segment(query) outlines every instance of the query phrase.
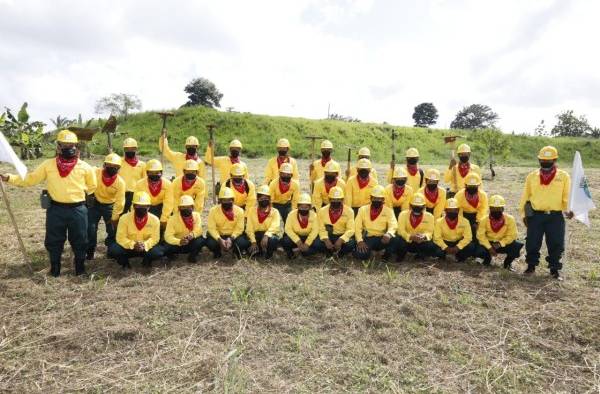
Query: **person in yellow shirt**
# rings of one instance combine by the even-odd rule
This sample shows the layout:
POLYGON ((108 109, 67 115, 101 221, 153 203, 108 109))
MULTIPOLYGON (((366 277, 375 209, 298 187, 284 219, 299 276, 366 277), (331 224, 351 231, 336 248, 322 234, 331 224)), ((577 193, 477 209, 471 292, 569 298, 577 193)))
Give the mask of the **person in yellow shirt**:
POLYGON ((318 211, 319 237, 322 241, 321 252, 330 255, 334 255, 341 257, 353 251, 356 244, 354 240, 355 225, 354 224, 354 213, 352 209, 344 204, 344 191, 338 185, 329 190, 329 204, 323 207, 318 211))
MULTIPOLYGON (((408 175, 407 180, 407 185, 412 187, 413 193, 417 191, 423 186, 424 180, 424 171, 419 166, 419 162, 420 156, 419 152, 416 148, 412 147, 407 150, 405 155, 406 161, 405 169, 408 175)), ((391 165, 386 177, 388 183, 392 182, 393 171, 391 165)), ((395 169, 398 165, 395 165, 394 168, 395 169)))
POLYGON ((372 251, 377 251, 384 250, 383 259, 388 260, 396 249, 395 235, 397 228, 397 221, 392 208, 384 205, 385 197, 385 190, 383 186, 377 185, 371 190, 371 203, 360 208, 355 219, 355 236, 357 245, 353 255, 360 260, 366 260, 370 258, 372 251))
POLYGON ((492 257, 502 254, 506 254, 504 262, 504 268, 512 270, 512 262, 519 257, 523 244, 517 240, 517 229, 516 222, 513 216, 504 213, 505 205, 505 201, 503 197, 499 195, 494 195, 490 198, 489 207, 490 211, 488 216, 480 222, 477 232, 477 237, 479 241, 479 245, 476 253, 477 257, 483 258, 483 265, 490 265, 492 257))
POLYGON ((547 260, 551 274, 555 278, 561 280, 560 271, 562 267, 561 258, 564 251, 565 223, 563 213, 570 220, 574 214, 568 210, 569 197, 571 180, 568 173, 557 168, 558 150, 551 146, 546 146, 541 149, 538 155, 540 169, 532 172, 527 176, 520 204, 520 211, 524 223, 527 227, 527 236, 525 246, 527 267, 526 274, 533 274, 537 265, 539 264, 540 250, 544 236, 548 252, 547 260))
POLYGON ((192 197, 184 194, 180 199, 178 212, 169 217, 165 233, 164 255, 171 259, 177 254, 188 254, 187 262, 196 263, 199 254, 205 243, 205 239, 203 236, 201 216, 200 212, 194 212, 194 201, 192 197))
POLYGON ((87 230, 88 240, 86 256, 86 260, 93 260, 97 243, 97 235, 100 219, 104 220, 105 227, 107 235, 105 239, 105 245, 107 246, 112 243, 115 239, 118 220, 123 210, 125 201, 125 182, 118 174, 122 161, 118 155, 113 153, 106 156, 104 160, 103 168, 96 169, 97 187, 93 195, 93 203, 88 204, 88 225, 87 230))
POLYGON ((229 143, 229 156, 217 156, 213 158, 214 153, 213 152, 214 148, 210 140, 205 153, 204 162, 209 165, 214 165, 214 167, 219 173, 220 181, 217 183, 215 192, 218 194, 221 185, 223 185, 229 178, 232 166, 237 163, 243 166, 245 171, 245 179, 249 179, 247 164, 240 160, 242 148, 243 148, 242 144, 239 140, 235 139, 229 143))
POLYGON ((465 144, 462 144, 458 146, 457 153, 459 158, 459 162, 458 164, 454 158, 451 159, 448 169, 444 172, 444 182, 449 185, 449 196, 453 197, 457 192, 465 187, 465 180, 469 174, 476 173, 481 177, 481 170, 477 165, 470 163, 471 149, 469 145, 465 144))
POLYGON ((291 259, 295 257, 295 252, 299 253, 306 257, 317 253, 322 247, 319 237, 319 227, 317 213, 312 210, 312 202, 309 193, 302 193, 299 198, 298 203, 298 208, 291 211, 285 223, 285 232, 281 241, 281 245, 285 251, 288 258, 291 259))
MULTIPOLYGON (((206 242, 205 245, 213 254, 213 258, 220 258, 223 252, 232 252, 237 258, 241 258, 241 250, 239 242, 244 231, 245 214, 243 209, 233 204, 234 198, 234 192, 229 188, 224 186, 219 191, 218 199, 220 204, 214 206, 209 210, 207 226, 206 242)), ((247 245, 240 245, 246 248, 247 245)))
POLYGON ((119 172, 126 184, 125 206, 124 207, 123 213, 129 212, 134 192, 138 181, 146 177, 145 168, 145 163, 139 159, 137 154, 138 148, 138 144, 136 140, 132 138, 127 138, 123 141, 124 161, 119 172))
POLYGON ((95 192, 97 185, 96 175, 94 169, 84 161, 79 159, 77 145, 78 139, 75 134, 67 130, 61 130, 57 136, 57 157, 45 160, 34 170, 26 175, 25 179, 13 174, 7 174, 1 175, 2 181, 16 186, 25 187, 33 186, 46 181, 50 204, 46 212, 46 226, 45 247, 48 252, 51 266, 50 275, 56 277, 60 275, 61 257, 67 236, 74 254, 75 275, 85 274, 85 261, 88 244, 87 230, 88 224, 88 211, 86 205, 87 195, 95 192))
POLYGON ((162 134, 159 140, 159 151, 163 153, 164 157, 171 163, 175 171, 175 177, 182 176, 185 163, 188 160, 193 160, 197 162, 199 167, 198 173, 200 177, 206 180, 206 167, 203 160, 199 157, 198 153, 199 141, 195 136, 187 136, 185 143, 185 153, 174 151, 170 149, 168 140, 166 135, 162 134))
POLYGON ((232 189, 234 196, 234 204, 248 212, 254 208, 256 204, 256 188, 254 183, 248 179, 244 179, 245 171, 244 167, 241 164, 237 163, 231 166, 230 179, 226 181, 225 186, 232 189))
POLYGON ((395 218, 397 218, 402 210, 408 210, 411 198, 414 192, 411 186, 407 184, 407 172, 403 167, 397 166, 394 170, 392 181, 392 183, 387 185, 385 189, 385 205, 393 209, 395 218))
POLYGON ((446 202, 444 216, 435 221, 433 240, 436 245, 436 251, 435 256, 439 258, 445 258, 449 255, 455 256, 457 262, 462 262, 475 255, 476 247, 473 242, 473 236, 470 224, 467 219, 461 216, 458 200, 454 198, 449 198, 446 202))
POLYGON ((151 199, 151 205, 149 212, 159 218, 161 223, 161 232, 165 229, 170 212, 164 209, 164 205, 171 188, 171 182, 167 179, 163 177, 163 168, 161 163, 158 160, 152 159, 146 163, 146 169, 147 177, 138 181, 136 185, 136 191, 143 191, 148 193, 151 199))
POLYGON ((436 220, 441 217, 444 210, 446 198, 446 190, 439 186, 440 172, 436 169, 428 169, 425 174, 425 185, 417 192, 425 195, 426 207, 426 211, 432 214, 436 220))
POLYGON ((175 178, 171 184, 167 193, 166 196, 163 209, 163 217, 168 218, 174 210, 174 207, 177 201, 179 201, 182 195, 189 195, 194 199, 195 205, 194 210, 198 212, 202 213, 204 207, 206 188, 204 180, 198 176, 198 162, 189 159, 185 164, 183 176, 175 178))
POLYGON ((239 241, 238 245, 241 252, 247 252, 250 257, 263 256, 269 260, 278 247, 281 234, 281 218, 278 210, 271 207, 271 197, 269 187, 265 185, 261 185, 257 191, 257 207, 247 213, 247 220, 245 234, 239 237, 239 241))
POLYGON ((461 189, 455 196, 459 204, 462 216, 466 218, 470 223, 473 234, 476 234, 478 225, 484 218, 488 216, 488 200, 487 193, 481 189, 481 177, 476 173, 471 173, 464 179, 465 188, 461 189))
POLYGON ((340 169, 337 163, 330 161, 324 166, 324 176, 316 181, 314 185, 312 197, 313 207, 317 210, 323 206, 329 204, 329 192, 333 187, 338 186, 344 190, 346 184, 339 176, 340 169))
POLYGON ((132 202, 133 210, 121 216, 117 228, 116 241, 109 246, 108 255, 116 260, 119 265, 124 269, 130 268, 129 258, 134 257, 142 257, 143 261, 143 266, 150 267, 154 260, 161 259, 164 255, 164 249, 159 245, 160 237, 160 223, 159 218, 149 212, 151 201, 147 192, 139 191, 134 194, 132 202))
POLYGON ((415 193, 412 197, 410 206, 410 210, 401 212, 398 218, 398 223, 396 247, 396 256, 397 261, 402 261, 408 252, 417 254, 417 258, 434 257, 436 254, 436 245, 432 242, 433 237, 435 222, 433 215, 425 210, 425 196, 421 193, 415 193))
POLYGON ((289 163, 285 163, 280 167, 278 178, 272 180, 268 188, 269 189, 273 207, 280 213, 282 223, 285 223, 287 216, 291 209, 296 209, 298 200, 300 193, 300 189, 299 182, 292 179, 292 167, 289 163))
POLYGON ((345 191, 345 205, 350 206, 356 215, 360 207, 370 204, 370 195, 373 188, 378 185, 378 181, 371 176, 371 171, 372 167, 371 162, 367 159, 360 159, 357 164, 357 175, 349 178, 346 184, 345 191))
POLYGON ((278 155, 269 160, 265 169, 265 175, 264 184, 269 185, 271 181, 278 177, 281 165, 288 162, 292 167, 292 179, 299 182, 299 174, 297 162, 294 158, 290 157, 289 153, 291 146, 288 140, 284 138, 282 138, 277 141, 276 149, 277 148, 278 155))
POLYGON ((321 154, 321 158, 312 162, 309 168, 311 186, 312 184, 313 186, 316 181, 324 176, 324 169, 328 162, 332 162, 337 163, 332 157, 333 148, 333 144, 328 140, 322 141, 320 146, 321 154))
MULTIPOLYGON (((371 156, 370 149, 367 147, 363 147, 359 149, 358 154, 358 160, 362 159, 366 159, 370 161, 371 156)), ((358 175, 357 174, 357 168, 356 166, 352 166, 349 170, 347 169, 345 173, 345 177, 344 180, 347 180, 349 177, 358 175)), ((376 169, 372 168, 371 171, 371 177, 372 177, 376 180, 378 180, 378 175, 376 169)))

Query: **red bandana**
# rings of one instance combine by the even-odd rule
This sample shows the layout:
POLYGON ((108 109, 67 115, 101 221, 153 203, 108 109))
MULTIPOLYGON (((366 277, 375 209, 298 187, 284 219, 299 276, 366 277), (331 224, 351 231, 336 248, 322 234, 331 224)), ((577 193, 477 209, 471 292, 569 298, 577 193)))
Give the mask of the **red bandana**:
POLYGON ((364 179, 357 175, 356 177, 358 184, 359 188, 362 189, 368 186, 370 180, 370 176, 366 176, 368 177, 364 179))
POLYGON ((308 226, 309 221, 309 217, 310 215, 303 216, 298 213, 298 221, 300 225, 300 227, 304 229, 305 228, 308 226))
POLYGON ((270 206, 268 210, 264 212, 259 208, 257 208, 257 214, 259 223, 263 223, 269 215, 271 211, 271 210, 270 206))
POLYGON ((495 219, 490 216, 489 220, 491 229, 496 233, 499 232, 504 225, 505 224, 505 220, 504 215, 499 219, 495 219))
POLYGON ((192 160, 197 161, 198 159, 198 155, 196 152, 194 155, 190 155, 186 153, 185 158, 187 160, 192 160))
POLYGON ((155 197, 161 192, 162 188, 162 179, 161 179, 158 181, 154 182, 148 179, 148 188, 152 196, 155 197))
POLYGON ((541 171, 542 170, 539 171, 540 175, 540 181, 541 185, 549 185, 555 177, 557 170, 556 166, 554 166, 551 171, 547 172, 541 171))
POLYGON ((108 176, 105 171, 102 171, 102 180, 103 184, 107 187, 111 186, 115 181, 117 178, 118 174, 116 174, 113 176, 108 176))
POLYGON ((246 192, 246 188, 244 182, 240 183, 239 186, 235 183, 232 181, 231 183, 236 191, 240 193, 241 194, 245 194, 246 192))
POLYGON ((64 159, 57 155, 56 160, 57 168, 60 176, 64 178, 68 176, 78 162, 78 158, 76 157, 75 157, 71 159, 64 159))
POLYGON ((280 180, 279 181, 279 189, 280 193, 284 194, 285 193, 289 191, 291 186, 291 180, 290 182, 286 184, 280 180))
POLYGON ((445 216, 445 219, 446 223, 450 229, 454 230, 457 226, 459 220, 458 217, 456 219, 452 220, 445 216))
POLYGON ((403 195, 405 190, 405 186, 399 187, 398 187, 395 185, 393 185, 393 193, 394 199, 399 200, 402 196, 403 195))
POLYGON ((234 219, 234 212, 233 208, 227 211, 221 207, 222 211, 224 215, 229 221, 233 221, 234 219))
POLYGON ((148 219, 148 215, 147 214, 142 218, 138 218, 135 214, 134 217, 134 221, 137 228, 137 229, 141 231, 144 228, 147 223, 148 219))
POLYGON ((435 204, 438 198, 439 194, 439 188, 436 188, 435 191, 430 191, 430 190, 426 185, 424 188, 424 193, 427 200, 434 204, 435 204))
POLYGON ((277 156, 277 165, 279 169, 281 165, 286 162, 289 162, 289 158, 287 156, 281 157, 282 156, 277 156))
POLYGON ((337 185, 337 177, 336 180, 334 182, 330 183, 329 183, 325 180, 324 179, 324 184, 325 190, 328 194, 329 192, 329 190, 333 187, 337 185))
POLYGON ((137 155, 132 158, 131 159, 125 156, 124 160, 131 166, 134 167, 136 167, 138 163, 138 159, 137 155))
POLYGON ((240 163, 240 161, 239 157, 231 157, 230 155, 230 160, 232 164, 240 163))
POLYGON ((415 165, 407 164, 407 170, 411 176, 415 176, 418 171, 418 165, 414 164, 415 165))
POLYGON ((411 212, 409 217, 411 226, 415 229, 419 226, 422 221, 424 217, 424 213, 418 216, 415 215, 411 212))
POLYGON ((458 169, 460 174, 462 178, 465 178, 469 172, 470 168, 470 164, 469 162, 465 163, 462 163, 462 162, 458 164, 458 169))
POLYGON ((193 215, 189 216, 190 217, 185 217, 181 215, 182 220, 188 230, 192 231, 194 226, 194 220, 193 215))
POLYGON ((376 220, 378 216, 379 216, 383 209, 383 205, 378 208, 374 208, 371 204, 370 206, 370 217, 371 221, 372 221, 376 220))
POLYGON ((342 215, 343 211, 343 207, 336 210, 330 207, 329 212, 329 217, 332 224, 335 224, 339 219, 342 215))
POLYGON ((331 156, 327 158, 321 158, 321 163, 322 167, 326 167, 324 166, 331 160, 331 156))
POLYGON ((468 202, 473 208, 477 208, 477 207, 479 203, 479 193, 472 194, 468 193, 465 189, 465 197, 468 202))
POLYGON ((189 189, 195 184, 196 178, 194 180, 190 181, 184 176, 182 178, 182 189, 183 191, 187 191, 189 189))

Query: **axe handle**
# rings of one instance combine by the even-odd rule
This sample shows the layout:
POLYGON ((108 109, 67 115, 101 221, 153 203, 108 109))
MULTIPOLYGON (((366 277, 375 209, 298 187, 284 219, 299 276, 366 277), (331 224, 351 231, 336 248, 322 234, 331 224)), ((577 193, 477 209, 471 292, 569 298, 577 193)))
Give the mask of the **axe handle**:
POLYGON ((213 200, 213 204, 216 205, 217 201, 216 191, 215 186, 216 182, 215 181, 215 149, 214 136, 213 129, 209 127, 209 139, 211 147, 211 176, 212 188, 213 200))
POLYGON ((347 180, 350 176, 351 172, 351 148, 348 148, 347 151, 347 165, 346 174, 346 178, 347 180))
MULTIPOLYGON (((455 164, 452 169, 453 187, 454 185, 455 192, 458 192, 457 172, 457 164, 455 164)), ((451 159, 455 159, 455 151, 454 146, 452 146, 451 155, 451 159)))

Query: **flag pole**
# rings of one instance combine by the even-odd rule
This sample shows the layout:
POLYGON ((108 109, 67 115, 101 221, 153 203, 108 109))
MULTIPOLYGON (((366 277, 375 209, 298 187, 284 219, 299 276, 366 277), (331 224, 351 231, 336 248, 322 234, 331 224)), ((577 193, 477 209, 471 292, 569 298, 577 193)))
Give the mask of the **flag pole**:
POLYGON ((16 220, 12 211, 8 196, 5 189, 3 180, 0 177, 0 187, 6 206, 8 212, 18 240, 21 251, 23 255, 24 260, 31 272, 33 272, 33 268, 30 263, 24 244, 19 231, 16 220))

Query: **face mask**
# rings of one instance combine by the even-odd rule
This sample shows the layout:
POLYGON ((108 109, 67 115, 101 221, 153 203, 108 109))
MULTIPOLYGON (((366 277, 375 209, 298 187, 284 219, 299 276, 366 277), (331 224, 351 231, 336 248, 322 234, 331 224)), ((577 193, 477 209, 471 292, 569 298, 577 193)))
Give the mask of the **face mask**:
POLYGON ((118 173, 119 169, 115 167, 105 167, 105 173, 109 176, 111 177, 116 175, 118 173))
POLYGON ((221 205, 224 210, 227 211, 231 210, 233 206, 233 203, 231 202, 223 202, 221 205))
POLYGON ((280 180, 284 183, 289 183, 291 181, 291 177, 285 176, 287 177, 280 177, 280 180))
POLYGON ((331 208, 336 209, 336 210, 341 208, 342 206, 342 202, 332 202, 330 203, 331 207, 331 208))
POLYGON ((132 159, 136 156, 136 152, 134 151, 129 151, 125 152, 126 159, 127 158, 132 159))
POLYGON ((301 216, 305 216, 309 215, 309 211, 311 210, 304 209, 300 210, 300 208, 298 211, 301 216))
POLYGON ((65 158, 66 159, 71 159, 75 157, 76 155, 76 148, 74 147, 70 147, 66 148, 61 148, 61 154, 60 152, 61 157, 65 158))
POLYGON ((328 158, 331 156, 331 151, 322 151, 321 154, 322 152, 322 157, 327 159, 328 158))
POLYGON ((554 162, 548 161, 540 161, 540 165, 542 169, 550 169, 554 166, 554 162))
POLYGON ((240 153, 240 151, 238 150, 231 150, 230 152, 230 156, 234 158, 235 158, 239 157, 240 153))
POLYGON ((135 216, 139 218, 142 218, 146 216, 148 211, 148 209, 146 208, 134 208, 135 216))
POLYGON ((446 212, 445 214, 448 219, 453 220, 457 219, 458 217, 458 213, 456 212, 446 212))
POLYGON ((160 180, 161 179, 161 175, 155 174, 151 174, 153 175, 148 175, 148 179, 153 182, 156 182, 160 180))
POLYGON ((259 200, 258 203, 259 207, 264 208, 268 207, 270 204, 270 200, 264 199, 263 200, 259 200))
POLYGON ((427 189, 430 189, 428 190, 433 191, 437 189, 438 187, 438 185, 436 184, 427 184, 427 189))
POLYGON ((326 182, 331 183, 335 181, 336 179, 336 175, 325 175, 325 178, 326 182))
POLYGON ((397 187, 401 187, 405 186, 406 182, 406 180, 395 180, 394 182, 397 187))
POLYGON ((197 148, 195 147, 187 147, 186 150, 188 155, 193 156, 196 154, 197 150, 197 148))
POLYGON ((412 165, 416 165, 418 162, 418 158, 407 158, 407 164, 412 165))
POLYGON ((184 209, 181 209, 180 212, 181 216, 184 217, 188 217, 192 216, 192 214, 193 210, 188 208, 184 209))
POLYGON ((417 216, 421 215, 423 212, 424 207, 412 207, 412 213, 417 216))
POLYGON ((501 211, 493 211, 491 212, 490 213, 490 217, 492 217, 494 219, 499 219, 503 216, 503 212, 501 211))
POLYGON ((243 178, 232 178, 232 182, 236 185, 241 185, 243 182, 243 178))
POLYGON ((287 150, 280 150, 282 151, 278 151, 278 155, 282 157, 288 156, 287 155, 287 150))
POLYGON ((187 173, 186 172, 185 177, 188 181, 192 181, 196 179, 196 174, 192 173, 187 173))
POLYGON ((372 207, 376 209, 378 209, 382 207, 383 203, 383 201, 372 201, 371 204, 372 207))
POLYGON ((367 168, 367 170, 362 169, 357 171, 358 172, 358 176, 364 179, 365 178, 367 178, 369 176, 370 172, 367 168))
POLYGON ((477 193, 478 189, 477 187, 466 187, 466 191, 467 193, 472 195, 477 193))
POLYGON ((459 159, 461 163, 465 163, 469 162, 469 156, 459 156, 459 159))

